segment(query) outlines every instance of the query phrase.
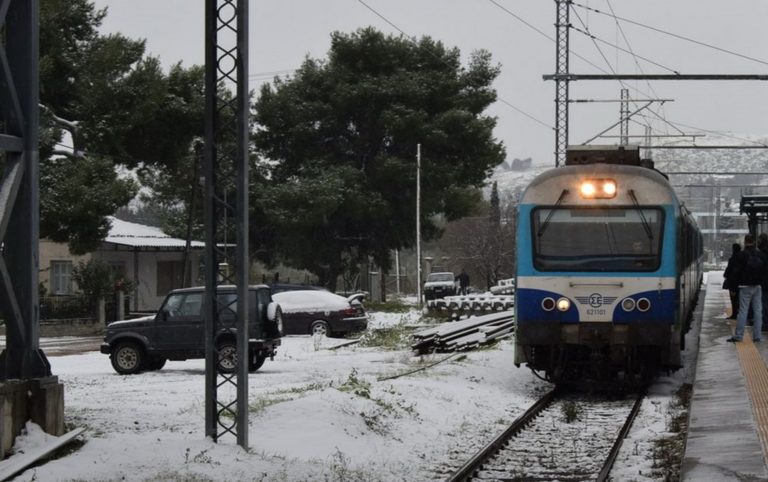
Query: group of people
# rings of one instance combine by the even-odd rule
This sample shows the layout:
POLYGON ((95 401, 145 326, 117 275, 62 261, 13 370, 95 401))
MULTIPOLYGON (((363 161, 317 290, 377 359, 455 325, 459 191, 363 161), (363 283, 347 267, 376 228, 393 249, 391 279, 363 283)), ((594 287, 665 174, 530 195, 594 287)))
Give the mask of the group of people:
POLYGON ((732 310, 730 318, 737 320, 736 328, 733 336, 727 340, 731 342, 742 342, 744 335, 748 317, 751 307, 753 323, 752 338, 753 342, 761 341, 762 325, 768 326, 768 310, 763 311, 763 306, 768 306, 768 234, 760 233, 757 243, 753 234, 745 234, 743 250, 737 242, 732 245, 732 254, 728 261, 724 276, 723 288, 729 290, 732 310))

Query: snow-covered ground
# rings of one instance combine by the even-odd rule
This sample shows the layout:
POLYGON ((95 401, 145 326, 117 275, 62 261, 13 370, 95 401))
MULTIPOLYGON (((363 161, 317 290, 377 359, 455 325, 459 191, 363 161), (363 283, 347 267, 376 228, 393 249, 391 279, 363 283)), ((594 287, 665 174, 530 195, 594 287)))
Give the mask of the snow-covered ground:
MULTIPOLYGON (((65 385, 67 428, 86 427, 83 446, 67 455, 23 472, 16 480, 27 481, 91 480, 298 481, 334 480, 407 481, 445 480, 445 466, 468 458, 531 405, 536 398, 551 387, 524 368, 514 368, 512 340, 505 340, 492 348, 469 352, 410 375, 383 381, 377 380, 441 359, 445 354, 417 358, 407 349, 392 350, 354 345, 333 350, 326 349, 345 340, 297 336, 284 338, 278 356, 249 377, 250 423, 250 450, 242 450, 229 435, 215 443, 204 436, 204 361, 169 362, 161 371, 121 377, 112 370, 107 356, 95 352, 50 358, 53 371, 65 385)), ((612 475, 618 480, 651 480, 651 439, 666 438, 675 399, 670 395, 679 387, 686 372, 660 379, 641 414, 612 475)), ((371 328, 383 327, 418 321, 417 311, 404 314, 372 313, 371 328)), ((17 438, 17 449, 38 445, 46 435, 30 426, 29 435, 17 438)))

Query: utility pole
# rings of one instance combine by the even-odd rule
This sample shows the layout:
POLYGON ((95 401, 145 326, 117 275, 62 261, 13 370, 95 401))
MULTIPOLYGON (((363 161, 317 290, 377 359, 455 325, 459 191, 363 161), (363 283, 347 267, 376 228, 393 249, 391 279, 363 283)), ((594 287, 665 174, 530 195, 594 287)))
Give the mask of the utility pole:
POLYGON ((629 90, 622 87, 621 92, 620 117, 621 121, 620 134, 620 145, 624 146, 628 145, 629 133, 629 90))
POLYGON ((205 59, 205 94, 206 100, 204 165, 205 187, 205 324, 206 336, 205 415, 206 435, 216 441, 225 434, 235 435, 238 445, 248 449, 248 327, 248 299, 249 271, 248 242, 249 219, 248 214, 248 128, 249 101, 248 82, 248 0, 205 0, 205 59), (230 334, 236 341, 237 366, 234 373, 223 373, 218 362, 220 357, 233 355, 220 353, 215 341, 222 332, 230 334), (220 285, 235 285, 236 303, 218 296, 220 285), (235 89, 235 96, 219 96, 220 85, 235 89))
POLYGON ((570 24, 569 17, 571 0, 555 0, 557 6, 556 33, 556 72, 559 77, 555 80, 556 90, 555 136, 556 140, 555 153, 555 168, 565 164, 567 146, 569 138, 568 134, 569 84, 569 35, 570 24))
POLYGON ((397 248, 395 251, 395 259, 396 281, 396 291, 399 296, 401 294, 400 273, 400 258, 399 251, 397 248))
POLYGON ((417 144, 417 154, 416 158, 417 162, 416 179, 416 237, 417 269, 417 287, 418 305, 420 309, 422 305, 422 283, 421 260, 421 238, 420 205, 420 195, 421 197, 420 186, 421 154, 420 144, 417 144))

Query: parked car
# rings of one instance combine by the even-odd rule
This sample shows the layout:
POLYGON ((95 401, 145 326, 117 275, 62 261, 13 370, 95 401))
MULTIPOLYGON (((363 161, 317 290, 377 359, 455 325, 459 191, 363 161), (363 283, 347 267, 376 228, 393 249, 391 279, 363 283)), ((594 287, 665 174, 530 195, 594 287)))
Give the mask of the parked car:
POLYGON ((339 336, 347 333, 365 330, 369 321, 362 302, 365 294, 359 293, 346 298, 324 290, 294 290, 277 293, 272 296, 280 305, 282 310, 284 334, 313 334, 331 336, 339 336))
POLYGON ((496 285, 490 287, 490 292, 495 295, 513 295, 515 292, 515 278, 509 278, 507 279, 498 280, 496 285))
MULTIPOLYGON (((167 295, 157 314, 129 320, 118 321, 108 324, 100 353, 108 354, 115 371, 121 374, 134 374, 142 371, 162 369, 167 360, 182 360, 206 357, 205 335, 205 325, 202 312, 205 286, 173 290, 167 295)), ((268 358, 273 358, 277 348, 281 343, 282 315, 280 307, 272 298, 269 287, 265 285, 249 286, 249 371, 257 371, 268 358)), ((220 330, 215 336, 215 344, 219 354, 218 369, 224 373, 233 373, 237 366, 236 335, 230 330, 220 330)), ((220 286, 217 294, 220 305, 230 307, 221 311, 219 316, 222 321, 233 321, 236 313, 236 286, 220 286)))
POLYGON ((453 272, 434 272, 429 274, 424 285, 424 296, 425 300, 429 300, 442 298, 446 296, 452 296, 457 294, 457 292, 455 280, 456 278, 453 272))

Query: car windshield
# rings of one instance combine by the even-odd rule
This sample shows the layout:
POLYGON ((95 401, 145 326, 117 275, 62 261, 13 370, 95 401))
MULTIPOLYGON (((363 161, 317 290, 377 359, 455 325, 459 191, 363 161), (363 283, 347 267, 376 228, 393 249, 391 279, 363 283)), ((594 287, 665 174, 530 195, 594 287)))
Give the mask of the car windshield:
POLYGON ((538 270, 547 271, 652 271, 658 269, 660 262, 661 232, 663 221, 663 211, 658 208, 644 208, 626 207, 618 208, 559 207, 555 208, 538 208, 533 211, 532 222, 534 265, 538 270))
POLYGON ((447 281, 454 282, 454 277, 452 273, 432 273, 428 275, 427 282, 442 282, 447 281))

